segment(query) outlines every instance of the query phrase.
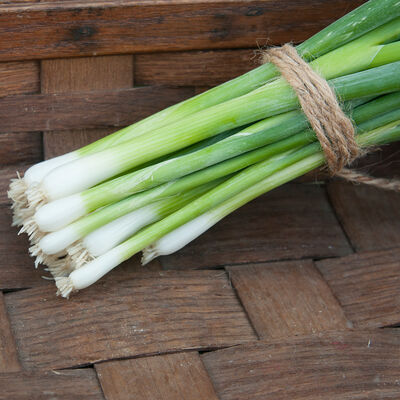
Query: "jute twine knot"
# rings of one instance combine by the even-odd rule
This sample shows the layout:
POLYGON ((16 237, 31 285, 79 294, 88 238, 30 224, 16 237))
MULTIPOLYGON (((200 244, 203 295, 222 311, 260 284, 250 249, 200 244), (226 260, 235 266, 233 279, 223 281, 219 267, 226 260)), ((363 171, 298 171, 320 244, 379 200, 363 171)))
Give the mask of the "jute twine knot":
POLYGON ((294 47, 289 44, 279 47, 271 48, 263 52, 263 63, 272 62, 296 93, 302 109, 306 116, 320 143, 325 156, 328 167, 332 175, 336 175, 353 182, 363 183, 389 190, 395 190, 400 191, 400 181, 374 178, 362 173, 343 168, 352 162, 363 153, 356 142, 355 135, 355 129, 351 121, 342 110, 334 92, 325 79, 312 69, 307 62, 301 58, 294 47))

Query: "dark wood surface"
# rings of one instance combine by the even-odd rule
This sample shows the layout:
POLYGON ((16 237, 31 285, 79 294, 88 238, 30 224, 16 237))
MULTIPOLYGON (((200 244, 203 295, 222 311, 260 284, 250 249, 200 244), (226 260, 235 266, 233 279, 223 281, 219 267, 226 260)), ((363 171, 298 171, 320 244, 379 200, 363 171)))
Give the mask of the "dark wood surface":
POLYGON ((127 400, 134 399, 157 400, 174 400, 178 399, 197 400, 217 400, 212 383, 197 352, 184 352, 171 354, 118 361, 101 363, 96 365, 96 369, 104 394, 108 400, 127 400))
POLYGON ((264 339, 277 338, 334 330, 345 330, 350 326, 342 310, 327 284, 323 279, 310 260, 303 260, 228 267, 231 279, 241 301, 244 306, 259 337, 264 339))
POLYGON ((5 299, 18 349, 21 362, 26 369, 49 369, 70 367, 109 359, 160 353, 188 349, 205 349, 227 346, 250 341, 256 338, 245 314, 229 283, 225 271, 202 271, 180 272, 175 271, 127 273, 122 276, 115 271, 100 282, 67 301, 54 295, 53 285, 8 294, 5 299))
MULTIPOLYGON (((399 240, 400 235, 398 195, 338 182, 320 183, 329 178, 325 173, 310 174, 243 207, 179 252, 141 267, 138 256, 128 260, 97 284, 66 301, 55 296, 54 282, 41 278, 48 274, 41 268, 36 270, 27 253, 27 238, 11 226, 11 213, 6 193, 9 179, 32 163, 76 149, 132 121, 245 72, 258 64, 254 50, 266 43, 298 42, 363 1, 343 0, 232 1, 228 0, 158 1, 50 1, 22 0, 0 2, 0 207, 0 399, 221 399, 400 399, 399 370, 399 330, 400 321, 399 240)), ((393 144, 366 157, 357 167, 380 176, 400 177, 399 145, 393 144)))
POLYGON ((385 191, 370 187, 340 182, 336 182, 328 185, 328 190, 329 196, 339 219, 354 249, 358 251, 369 251, 396 247, 400 246, 400 236, 398 235, 400 228, 400 210, 398 206, 400 199, 400 194, 389 191, 385 191))
POLYGON ((140 85, 152 85, 156 84, 169 85, 208 87, 214 86, 236 77, 256 67, 260 64, 260 53, 255 50, 248 49, 242 50, 232 50, 197 51, 179 52, 171 52, 163 54, 156 53, 148 54, 138 54, 135 58, 135 84, 140 85))
POLYGON ((297 337, 283 341, 278 340, 234 347, 205 354, 202 358, 213 382, 219 398, 223 400, 293 399, 297 400, 336 399, 395 399, 399 398, 398 376, 400 349, 400 333, 396 330, 392 331, 336 332, 297 337))
POLYGON ((29 243, 25 235, 18 235, 18 229, 14 227, 10 228, 11 222, 11 211, 8 207, 0 206, 0 290, 5 290, 26 288, 34 286, 41 286, 46 283, 40 276, 46 275, 42 269, 35 269, 33 259, 29 257, 28 252, 29 243))
POLYGON ((95 373, 92 369, 76 369, 74 370, 55 371, 43 372, 30 372, 8 373, 0 374, 0 400, 7 400, 13 399, 17 400, 70 400, 78 398, 84 400, 105 400, 95 373))
POLYGON ((0 98, 10 95, 14 95, 32 93, 37 93, 40 88, 40 81, 39 62, 35 61, 28 61, 24 62, 6 62, 0 63, 0 98))
POLYGON ((43 159, 42 150, 42 136, 40 132, 18 132, 16 133, 6 133, 0 134, 0 165, 9 165, 21 163, 36 163, 43 159))
POLYGON ((18 359, 17 350, 12 333, 11 331, 7 313, 4 302, 4 296, 0 291, 0 376, 4 373, 9 372, 13 372, 20 371, 21 367, 18 359))
POLYGON ((323 276, 328 283, 350 321, 358 328, 374 328, 400 324, 400 277, 398 273, 400 262, 400 249, 391 249, 386 251, 360 253, 346 257, 319 261, 317 265, 323 276))

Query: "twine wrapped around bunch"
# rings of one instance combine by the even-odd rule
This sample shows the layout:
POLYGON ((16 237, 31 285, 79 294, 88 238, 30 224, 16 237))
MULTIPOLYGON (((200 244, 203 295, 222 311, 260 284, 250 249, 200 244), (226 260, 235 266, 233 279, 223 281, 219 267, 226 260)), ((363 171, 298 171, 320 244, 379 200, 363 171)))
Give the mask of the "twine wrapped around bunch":
POLYGON ((374 178, 360 172, 345 168, 363 153, 355 140, 355 129, 351 121, 342 110, 334 92, 325 79, 312 69, 307 62, 302 59, 292 45, 286 43, 284 46, 270 48, 263 53, 263 63, 272 62, 297 94, 301 107, 306 116, 320 143, 330 172, 334 175, 352 182, 371 185, 382 189, 400 191, 400 181, 380 178, 374 178))

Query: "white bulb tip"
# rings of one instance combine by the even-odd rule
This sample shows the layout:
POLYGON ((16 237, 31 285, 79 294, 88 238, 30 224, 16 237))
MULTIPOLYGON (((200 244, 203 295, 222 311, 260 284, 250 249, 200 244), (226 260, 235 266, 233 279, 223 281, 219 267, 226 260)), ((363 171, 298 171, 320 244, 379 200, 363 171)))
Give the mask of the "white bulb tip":
POLYGON ((43 252, 39 244, 35 244, 29 248, 29 252, 32 257, 35 257, 35 268, 37 268, 39 264, 42 264, 51 267, 54 265, 58 265, 59 259, 58 260, 58 255, 48 255, 43 252))
POLYGON ((8 192, 7 193, 9 199, 11 199, 14 204, 16 204, 26 206, 28 201, 27 199, 26 192, 28 186, 25 181, 23 177, 22 179, 17 171, 17 178, 13 178, 10 183, 8 192))
POLYGON ((144 249, 143 248, 142 254, 141 263, 143 266, 149 263, 154 259, 158 257, 159 255, 157 252, 155 247, 151 245, 144 249))
POLYGON ((40 184, 36 183, 26 189, 27 202, 28 200, 29 207, 35 210, 39 208, 41 206, 47 203, 47 197, 45 192, 43 189, 40 184))
POLYGON ((44 235, 44 233, 40 231, 40 230, 35 220, 32 216, 28 216, 30 217, 25 218, 22 223, 22 227, 18 233, 19 236, 22 233, 26 233, 28 236, 31 243, 35 244, 39 242, 42 238, 44 235))
POLYGON ((65 277, 67 277, 73 270, 70 263, 69 257, 64 257, 66 258, 59 259, 48 266, 47 270, 51 273, 54 278, 65 277))
POLYGON ((75 289, 72 281, 71 278, 67 277, 57 277, 55 278, 55 282, 57 289, 57 296, 60 295, 63 297, 68 299, 70 295, 75 289))
POLYGON ((35 220, 42 231, 49 232, 53 232, 61 229, 86 214, 86 210, 79 194, 52 201, 37 209, 35 216, 35 220))
POLYGON ((74 270, 78 269, 82 267, 86 264, 94 260, 95 259, 84 245, 81 239, 74 244, 67 248, 67 252, 70 259, 71 268, 74 270))

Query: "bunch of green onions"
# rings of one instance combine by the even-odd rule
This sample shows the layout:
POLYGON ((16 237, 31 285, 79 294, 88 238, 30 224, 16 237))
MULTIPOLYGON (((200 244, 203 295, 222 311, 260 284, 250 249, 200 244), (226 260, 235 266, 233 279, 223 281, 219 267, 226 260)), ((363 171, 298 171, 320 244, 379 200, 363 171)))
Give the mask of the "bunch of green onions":
MULTIPOLYGON (((11 182, 9 196, 13 200, 14 224, 22 226, 21 231, 28 233, 32 245, 29 252, 36 257, 36 265, 43 262, 54 276, 60 293, 67 298, 72 291, 82 289, 94 283, 112 269, 138 252, 143 251, 143 262, 147 263, 155 257, 177 251, 227 215, 256 197, 326 163, 324 155, 293 90, 272 64, 267 63, 235 79, 167 109, 78 150, 37 164, 27 170, 23 178, 19 177, 11 182)), ((330 84, 356 128, 358 145, 364 149, 400 139, 400 0, 371 0, 298 46, 296 51, 330 84)))

